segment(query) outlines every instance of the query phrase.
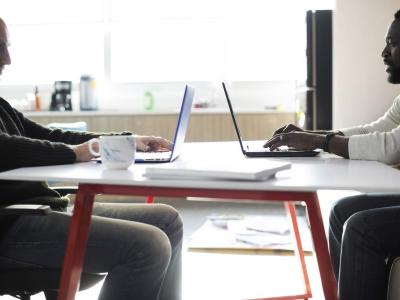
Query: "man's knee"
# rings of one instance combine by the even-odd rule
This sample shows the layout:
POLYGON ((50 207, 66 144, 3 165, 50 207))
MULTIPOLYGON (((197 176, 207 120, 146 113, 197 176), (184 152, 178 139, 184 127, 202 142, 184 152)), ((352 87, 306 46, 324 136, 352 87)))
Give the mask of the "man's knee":
POLYGON ((329 220, 331 225, 334 223, 339 223, 343 226, 344 222, 348 219, 354 214, 358 212, 359 205, 360 201, 365 201, 365 199, 366 195, 354 195, 356 196, 351 196, 343 198, 339 200, 333 204, 330 212, 330 216, 329 220))
POLYGON ((343 232, 343 240, 345 240, 353 242, 358 242, 365 237, 364 233, 366 232, 366 227, 368 226, 365 220, 366 215, 366 211, 363 211, 355 213, 348 218, 344 225, 343 232))
POLYGON ((183 223, 182 218, 178 211, 173 207, 168 205, 163 204, 159 204, 158 210, 159 208, 160 212, 166 220, 166 231, 174 233, 179 232, 183 230, 183 223))
POLYGON ((161 230, 155 227, 150 228, 152 229, 146 231, 145 235, 141 238, 141 244, 139 248, 135 245, 133 246, 132 251, 133 256, 138 258, 143 262, 147 261, 146 265, 147 264, 160 265, 167 266, 170 260, 172 251, 170 241, 167 235, 161 230))

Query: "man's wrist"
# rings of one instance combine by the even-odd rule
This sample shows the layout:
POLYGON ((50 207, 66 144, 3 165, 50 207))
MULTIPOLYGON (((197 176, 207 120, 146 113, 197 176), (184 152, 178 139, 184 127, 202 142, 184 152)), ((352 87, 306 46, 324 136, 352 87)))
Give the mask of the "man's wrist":
POLYGON ((322 149, 323 149, 323 151, 330 153, 330 143, 331 139, 335 137, 336 135, 340 135, 340 132, 338 131, 333 131, 329 133, 328 133, 325 137, 322 149))
POLYGON ((78 160, 78 158, 77 147, 75 145, 66 145, 74 152, 75 158, 75 162, 79 161, 78 160))
POLYGON ((313 134, 314 138, 314 142, 313 140, 314 147, 319 149, 323 149, 324 144, 325 140, 325 135, 321 134, 317 134, 315 133, 313 134))

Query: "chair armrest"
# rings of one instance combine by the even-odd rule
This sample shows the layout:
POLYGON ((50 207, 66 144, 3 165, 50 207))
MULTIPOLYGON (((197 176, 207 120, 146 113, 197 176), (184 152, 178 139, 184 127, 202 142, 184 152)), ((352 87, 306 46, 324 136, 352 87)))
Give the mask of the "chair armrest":
POLYGON ((14 204, 16 205, 11 205, 3 207, 0 208, 0 215, 46 215, 52 212, 50 206, 46 205, 23 204, 22 204, 14 204))
POLYGON ((78 187, 76 186, 51 186, 51 190, 52 189, 56 191, 62 196, 67 196, 69 194, 76 194, 78 187))

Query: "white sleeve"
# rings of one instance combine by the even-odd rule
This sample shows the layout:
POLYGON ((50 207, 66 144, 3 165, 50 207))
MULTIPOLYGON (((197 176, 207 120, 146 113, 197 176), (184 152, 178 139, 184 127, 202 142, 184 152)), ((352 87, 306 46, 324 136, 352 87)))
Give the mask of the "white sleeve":
POLYGON ((376 132, 367 134, 357 135, 350 136, 348 145, 349 155, 349 159, 356 159, 380 161, 381 162, 392 165, 400 163, 400 126, 389 132, 376 132))
POLYGON ((395 99, 392 105, 386 113, 381 117, 377 120, 368 124, 348 128, 338 129, 346 136, 360 135, 367 134, 377 132, 388 132, 396 128, 400 125, 400 95, 395 98, 395 99))

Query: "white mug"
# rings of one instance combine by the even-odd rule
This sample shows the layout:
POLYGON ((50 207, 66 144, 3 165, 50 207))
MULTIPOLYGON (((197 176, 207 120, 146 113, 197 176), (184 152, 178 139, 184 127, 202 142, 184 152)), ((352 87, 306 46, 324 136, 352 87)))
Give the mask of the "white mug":
POLYGON ((125 135, 121 136, 102 136, 98 139, 96 138, 89 141, 88 146, 89 150, 91 154, 97 156, 101 156, 102 163, 106 168, 111 169, 127 169, 130 165, 134 163, 135 159, 136 147, 136 141, 134 136, 125 135), (96 152, 93 148, 94 143, 99 143, 99 152, 96 152))

